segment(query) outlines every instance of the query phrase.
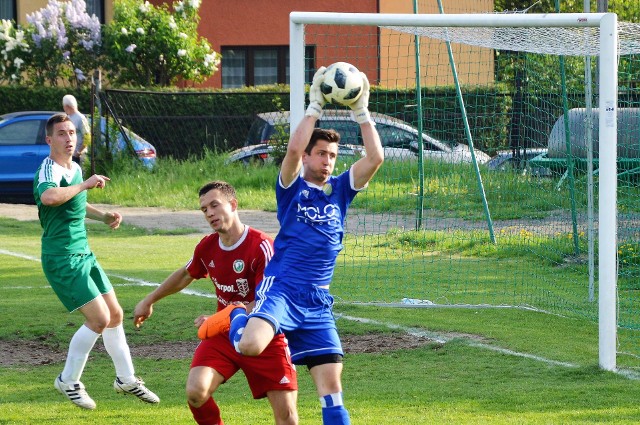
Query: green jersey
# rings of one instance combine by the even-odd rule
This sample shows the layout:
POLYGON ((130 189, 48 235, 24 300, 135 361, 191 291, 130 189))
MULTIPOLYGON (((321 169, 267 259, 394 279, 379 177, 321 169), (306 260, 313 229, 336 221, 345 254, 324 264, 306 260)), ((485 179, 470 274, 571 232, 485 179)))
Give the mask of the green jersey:
POLYGON ((41 195, 48 189, 54 187, 66 187, 83 182, 81 167, 73 161, 71 169, 66 169, 47 157, 39 167, 34 178, 34 196, 38 209, 39 220, 43 229, 42 242, 42 254, 57 255, 65 255, 91 252, 88 245, 85 223, 87 191, 83 191, 64 203, 55 207, 43 205, 41 201, 41 195))

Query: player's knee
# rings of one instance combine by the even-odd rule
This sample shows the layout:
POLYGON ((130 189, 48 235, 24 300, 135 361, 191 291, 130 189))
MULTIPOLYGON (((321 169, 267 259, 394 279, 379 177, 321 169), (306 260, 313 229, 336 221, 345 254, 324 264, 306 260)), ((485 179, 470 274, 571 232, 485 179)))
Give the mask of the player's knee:
POLYGON ((190 405, 196 408, 200 407, 209 399, 210 395, 203 389, 198 387, 194 387, 187 385, 186 392, 187 400, 190 405))
POLYGON ((116 308, 114 308, 109 311, 110 316, 110 320, 109 323, 110 327, 114 327, 117 326, 123 322, 123 316, 124 318, 123 309, 119 306, 116 308))
POLYGON ((297 412, 294 406, 289 406, 285 409, 281 409, 277 412, 274 412, 275 423, 278 425, 298 425, 298 417, 297 412))
POLYGON ((264 349, 258 342, 258 341, 254 339, 250 339, 244 336, 238 343, 238 348, 241 353, 246 356, 257 356, 261 354, 264 349))
POLYGON ((91 317, 87 317, 86 326, 93 331, 100 334, 106 329, 110 322, 108 315, 101 314, 91 317))

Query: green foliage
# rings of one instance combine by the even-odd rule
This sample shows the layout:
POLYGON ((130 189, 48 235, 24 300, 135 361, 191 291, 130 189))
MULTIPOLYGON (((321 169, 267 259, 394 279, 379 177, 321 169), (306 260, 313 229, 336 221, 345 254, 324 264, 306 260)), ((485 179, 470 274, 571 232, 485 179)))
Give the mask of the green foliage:
POLYGON ((89 88, 86 86, 71 89, 62 87, 41 86, 27 87, 16 85, 4 86, 0 86, 0 114, 19 111, 62 111, 62 99, 65 94, 71 94, 75 96, 78 102, 81 111, 89 111, 91 103, 91 94, 89 88))
POLYGON ((126 90, 108 90, 105 94, 107 102, 118 107, 114 112, 124 125, 147 140, 155 146, 161 156, 182 159, 203 155, 205 149, 216 152, 226 152, 243 146, 256 113, 289 108, 289 90, 282 86, 263 87, 220 91, 221 90, 179 91, 170 88, 149 92, 126 90))
MULTIPOLYGON (((563 57, 511 51, 496 51, 496 80, 505 83, 514 91, 521 90, 526 93, 536 91, 546 93, 561 93, 561 75, 564 66, 564 72, 567 77, 566 86, 571 102, 572 92, 577 96, 584 96, 584 88, 585 62, 583 57, 563 57)), ((517 0, 496 0, 495 5, 495 11, 527 11, 531 13, 576 13, 584 11, 584 2, 580 0, 543 0, 536 2, 517 0)), ((634 56, 620 56, 619 75, 619 87, 622 92, 635 88, 640 82, 640 66, 634 56)), ((636 23, 640 21, 640 6, 638 2, 617 1, 608 3, 608 12, 617 13, 619 21, 636 23)), ((596 0, 590 0, 590 12, 598 12, 598 5, 603 3, 596 0)), ((593 59, 591 63, 592 80, 596 81, 597 60, 593 59)), ((578 100, 582 106, 584 100, 578 100)))
POLYGON ((275 185, 278 169, 272 165, 257 168, 247 167, 240 163, 225 164, 226 155, 218 155, 206 149, 204 155, 184 161, 179 161, 169 158, 160 158, 155 168, 150 171, 142 167, 129 167, 117 162, 108 174, 111 180, 106 191, 90 191, 88 195, 91 203, 112 203, 125 206, 141 205, 156 206, 163 206, 171 208, 193 210, 198 208, 197 192, 202 185, 211 180, 225 180, 235 186, 238 194, 240 209, 275 210, 275 185))
MULTIPOLYGON (((628 278, 636 278, 640 277, 640 242, 635 241, 622 243, 618 247, 618 262, 621 276, 628 278)), ((638 290, 639 288, 637 287, 632 289, 638 290)))
POLYGON ((144 87, 173 85, 178 79, 200 82, 218 70, 220 55, 211 49, 209 42, 198 35, 197 29, 199 21, 198 10, 200 6, 200 0, 175 1, 171 8, 165 3, 155 6, 141 0, 117 0, 114 5, 114 17, 105 30, 105 54, 109 76, 113 83, 144 87))

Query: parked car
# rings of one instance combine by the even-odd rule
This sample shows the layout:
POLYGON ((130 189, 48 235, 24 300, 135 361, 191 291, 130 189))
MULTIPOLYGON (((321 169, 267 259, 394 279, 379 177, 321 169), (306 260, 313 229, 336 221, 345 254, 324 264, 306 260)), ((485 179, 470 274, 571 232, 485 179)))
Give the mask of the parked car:
POLYGON ((548 177, 552 175, 552 171, 548 168, 529 164, 531 160, 536 157, 547 153, 547 148, 528 148, 526 149, 518 149, 514 157, 514 150, 504 150, 500 151, 486 163, 489 170, 496 171, 515 171, 535 176, 544 177, 548 177))
MULTIPOLYGON (((270 160, 274 149, 273 145, 280 139, 288 139, 290 126, 290 112, 269 112, 258 114, 249 131, 245 146, 230 153, 228 162, 242 161, 246 163, 254 161, 264 162, 270 160)), ((371 116, 379 133, 385 154, 385 158, 389 160, 400 159, 416 159, 418 155, 418 129, 403 121, 388 115, 372 112, 371 116)), ((364 154, 362 139, 359 126, 352 118, 350 111, 344 110, 325 110, 317 122, 318 128, 332 128, 338 131, 342 137, 338 155, 355 155, 360 156, 364 154)), ((439 160, 450 163, 471 162, 471 153, 467 145, 453 142, 444 142, 422 133, 424 159, 439 160)), ((476 159, 481 164, 486 162, 491 158, 485 153, 476 149, 475 153, 476 159)))
MULTIPOLYGON (((33 202, 32 195, 34 175, 38 167, 49 153, 49 148, 45 140, 45 126, 48 119, 57 112, 45 111, 25 111, 0 115, 0 202, 12 200, 18 200, 26 202, 33 202)), ((125 130, 138 157, 144 165, 150 168, 154 166, 156 158, 156 151, 153 145, 129 130, 125 130)), ((113 152, 127 152, 127 143, 118 131, 117 136, 112 146, 113 152)), ((101 120, 101 130, 103 139, 105 138, 106 120, 103 116, 101 120)), ((109 133, 112 140, 114 133, 109 133)))

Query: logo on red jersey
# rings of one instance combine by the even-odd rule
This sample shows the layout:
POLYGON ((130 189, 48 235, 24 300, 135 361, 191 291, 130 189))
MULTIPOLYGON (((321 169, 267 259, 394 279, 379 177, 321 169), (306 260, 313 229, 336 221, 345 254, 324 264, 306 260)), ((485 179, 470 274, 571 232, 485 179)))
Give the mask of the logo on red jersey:
POLYGON ((244 269, 244 261, 239 259, 238 259, 234 261, 233 266, 233 270, 237 273, 241 273, 244 269))
POLYGON ((250 290, 249 285, 247 279, 236 279, 237 290, 239 295, 243 297, 245 297, 249 294, 250 290))

